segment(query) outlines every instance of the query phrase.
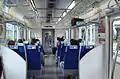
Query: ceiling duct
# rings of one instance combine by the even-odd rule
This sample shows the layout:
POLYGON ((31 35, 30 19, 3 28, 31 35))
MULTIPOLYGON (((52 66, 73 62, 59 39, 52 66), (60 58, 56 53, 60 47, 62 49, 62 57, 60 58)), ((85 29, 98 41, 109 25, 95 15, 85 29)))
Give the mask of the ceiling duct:
POLYGON ((46 22, 50 22, 51 19, 53 15, 52 16, 53 11, 51 11, 55 8, 56 4, 56 0, 48 0, 47 3, 47 8, 50 10, 47 10, 46 14, 47 20, 46 18, 46 22))

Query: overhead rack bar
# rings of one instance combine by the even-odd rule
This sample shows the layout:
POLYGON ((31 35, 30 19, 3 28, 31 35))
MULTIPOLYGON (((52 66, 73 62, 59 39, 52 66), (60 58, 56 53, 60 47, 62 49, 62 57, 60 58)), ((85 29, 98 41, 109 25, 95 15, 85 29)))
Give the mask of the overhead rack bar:
MULTIPOLYGON (((60 8, 52 8, 52 10, 66 10, 70 10, 72 9, 60 8)), ((50 8, 35 8, 38 10, 51 10, 50 8)))

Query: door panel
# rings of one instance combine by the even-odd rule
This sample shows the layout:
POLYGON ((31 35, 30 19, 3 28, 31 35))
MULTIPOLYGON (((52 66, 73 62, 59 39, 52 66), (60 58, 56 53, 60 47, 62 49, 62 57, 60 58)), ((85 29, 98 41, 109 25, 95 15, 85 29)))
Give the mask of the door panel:
POLYGON ((44 50, 46 54, 51 54, 52 53, 52 49, 54 46, 54 34, 55 36, 54 32, 55 34, 54 29, 42 29, 42 42, 44 50))

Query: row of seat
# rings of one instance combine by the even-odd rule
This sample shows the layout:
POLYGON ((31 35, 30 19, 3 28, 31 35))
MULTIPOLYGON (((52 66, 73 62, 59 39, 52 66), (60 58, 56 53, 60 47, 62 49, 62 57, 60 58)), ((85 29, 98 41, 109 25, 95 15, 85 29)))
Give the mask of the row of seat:
POLYGON ((67 70, 69 73, 70 71, 69 70, 75 71, 74 70, 78 71, 78 67, 79 57, 81 59, 84 55, 92 49, 95 47, 92 45, 79 45, 81 46, 77 45, 68 45, 62 42, 60 42, 57 48, 57 57, 56 55, 57 59, 57 62, 60 64, 58 64, 65 75, 67 70))
POLYGON ((17 45, 9 45, 8 47, 13 50, 27 62, 27 67, 29 72, 30 71, 34 70, 35 71, 36 70, 41 71, 41 53, 43 50, 42 45, 41 45, 38 43, 35 44, 37 45, 29 45, 29 43, 17 43, 17 45))

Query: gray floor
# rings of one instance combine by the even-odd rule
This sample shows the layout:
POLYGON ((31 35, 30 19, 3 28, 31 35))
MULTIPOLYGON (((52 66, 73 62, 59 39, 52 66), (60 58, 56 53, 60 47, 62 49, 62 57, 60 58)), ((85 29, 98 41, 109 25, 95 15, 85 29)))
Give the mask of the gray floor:
POLYGON ((45 57, 45 67, 44 67, 42 72, 41 75, 36 78, 37 79, 64 79, 62 73, 61 73, 59 68, 55 66, 57 65, 56 64, 55 57, 51 55, 49 55, 45 57))

